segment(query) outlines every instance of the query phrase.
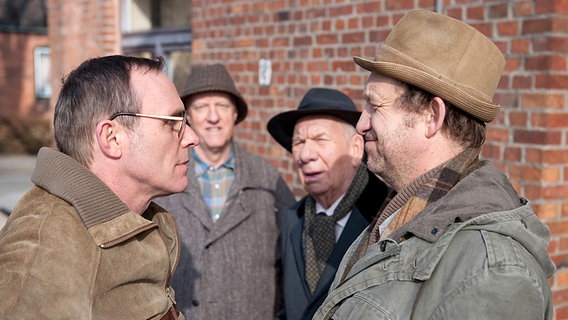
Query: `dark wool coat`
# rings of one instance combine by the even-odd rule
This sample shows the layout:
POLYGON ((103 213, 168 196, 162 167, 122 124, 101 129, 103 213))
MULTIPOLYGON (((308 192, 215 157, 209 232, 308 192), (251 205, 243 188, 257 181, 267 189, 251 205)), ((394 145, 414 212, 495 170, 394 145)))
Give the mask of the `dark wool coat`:
POLYGON ((133 212, 100 180, 86 168, 68 156, 48 148, 42 148, 38 154, 36 168, 31 178, 35 185, 17 204, 0 234, 0 319, 102 319, 160 319, 173 304, 173 293, 168 286, 169 278, 174 271, 179 257, 179 243, 174 218, 154 203, 141 216, 133 212))
POLYGON ((209 320, 232 319, 273 319, 281 304, 279 284, 280 263, 278 218, 294 201, 293 195, 279 174, 276 168, 260 157, 247 152, 233 142, 232 147, 236 162, 236 175, 230 189, 227 202, 219 220, 213 223, 200 191, 199 184, 195 176, 195 163, 192 156, 188 167, 189 187, 182 193, 156 200, 175 216, 179 226, 182 242, 182 251, 177 273, 173 277, 172 284, 176 292, 176 301, 188 319, 209 320))
POLYGON ((343 256, 351 244, 368 225, 373 220, 388 192, 388 187, 373 174, 369 172, 369 181, 363 192, 358 199, 354 207, 334 250, 331 255, 316 288, 312 295, 305 279, 305 264, 302 240, 302 233, 304 222, 304 208, 305 198, 301 199, 287 212, 282 228, 282 252, 284 301, 285 307, 279 315, 279 319, 297 320, 302 319, 311 319, 314 313, 323 302, 343 256))

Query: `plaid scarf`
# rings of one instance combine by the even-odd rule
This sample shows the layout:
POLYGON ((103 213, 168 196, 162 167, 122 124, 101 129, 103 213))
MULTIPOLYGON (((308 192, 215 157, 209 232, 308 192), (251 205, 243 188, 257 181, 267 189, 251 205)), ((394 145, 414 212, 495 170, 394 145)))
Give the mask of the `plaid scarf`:
POLYGON ((361 164, 347 192, 339 203, 332 216, 328 216, 324 214, 317 214, 315 211, 315 200, 310 196, 307 197, 305 203, 305 226, 302 233, 302 238, 304 246, 306 280, 312 293, 315 291, 321 274, 325 267, 328 259, 335 247, 335 223, 345 217, 352 209, 367 184, 369 179, 366 164, 361 164))
MULTIPOLYGON (((479 159, 480 148, 468 148, 449 161, 427 172, 413 181, 413 182, 398 193, 393 191, 385 201, 382 207, 379 211, 380 213, 371 224, 347 266, 343 279, 348 274, 355 262, 359 260, 366 252, 369 246, 395 233, 401 227, 412 219, 429 205, 443 197, 449 191, 463 178, 482 165, 479 159), (396 215, 388 224, 381 235, 379 231, 380 225, 388 219, 391 215, 396 213, 396 215)), ((398 235, 401 237, 395 237, 395 241, 403 241, 402 235, 398 235)))
POLYGON ((468 148, 449 161, 427 172, 397 194, 393 193, 388 197, 393 199, 385 203, 384 209, 374 224, 369 240, 371 244, 385 238, 405 224, 413 218, 430 204, 436 201, 442 197, 458 183, 461 179, 480 166, 479 155, 480 148, 468 148), (379 233, 379 226, 394 213, 397 213, 393 220, 387 225, 382 234, 379 233))

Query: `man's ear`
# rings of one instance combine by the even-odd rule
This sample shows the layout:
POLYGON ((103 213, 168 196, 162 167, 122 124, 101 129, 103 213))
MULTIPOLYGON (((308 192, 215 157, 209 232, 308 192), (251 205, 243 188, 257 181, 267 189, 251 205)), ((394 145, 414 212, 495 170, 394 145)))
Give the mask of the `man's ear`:
POLYGON ((351 148, 352 156, 357 159, 361 159, 363 158, 364 150, 364 137, 358 134, 354 134, 352 138, 351 139, 351 148))
POLYGON ((434 97, 430 102, 427 110, 426 117, 426 130, 425 134, 428 139, 432 137, 441 131, 444 121, 446 114, 446 107, 444 101, 439 97, 434 97))
POLYGON ((122 135, 119 133, 123 131, 114 121, 105 120, 98 123, 96 129, 96 140, 98 145, 100 149, 104 155, 110 158, 119 158, 122 153, 122 143, 121 139, 122 135))

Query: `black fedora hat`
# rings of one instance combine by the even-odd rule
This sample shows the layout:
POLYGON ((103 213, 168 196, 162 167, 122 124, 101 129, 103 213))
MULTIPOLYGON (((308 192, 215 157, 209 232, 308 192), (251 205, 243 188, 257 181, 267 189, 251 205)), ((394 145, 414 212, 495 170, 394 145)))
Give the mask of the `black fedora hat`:
POLYGON ((357 109, 353 101, 346 95, 340 91, 326 88, 312 88, 303 97, 297 109, 278 114, 271 118, 267 124, 267 128, 272 137, 287 150, 291 153, 293 131, 296 123, 299 119, 306 116, 319 114, 321 115, 332 116, 347 122, 355 127, 361 114, 357 109))

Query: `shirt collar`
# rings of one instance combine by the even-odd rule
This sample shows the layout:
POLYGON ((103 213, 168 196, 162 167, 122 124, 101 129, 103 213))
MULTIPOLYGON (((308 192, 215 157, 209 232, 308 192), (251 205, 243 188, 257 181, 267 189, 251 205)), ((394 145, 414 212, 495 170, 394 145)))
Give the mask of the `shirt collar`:
POLYGON ((318 202, 316 202, 316 212, 318 213, 323 212, 328 216, 332 216, 334 212, 338 205, 345 195, 346 194, 344 194, 335 201, 328 209, 324 209, 322 205, 318 202))
MULTIPOLYGON (((318 213, 322 212, 326 214, 328 216, 332 216, 334 212, 338 205, 345 195, 346 194, 344 194, 333 203, 328 209, 324 209, 323 206, 316 202, 316 212, 318 213)), ((336 222, 340 227, 341 229, 344 228, 350 216, 351 210, 350 210, 348 214, 344 217, 336 222)), ((339 234, 336 234, 336 242, 339 237, 339 234)))
MULTIPOLYGON (((193 157, 197 165, 195 168, 195 172, 197 177, 203 174, 208 170, 213 166, 211 166, 203 161, 197 154, 193 148, 192 153, 193 157)), ((225 168, 235 171, 236 166, 235 161, 234 154, 232 149, 232 147, 230 151, 229 158, 218 168, 213 168, 213 170, 216 170, 222 167, 225 168)))

